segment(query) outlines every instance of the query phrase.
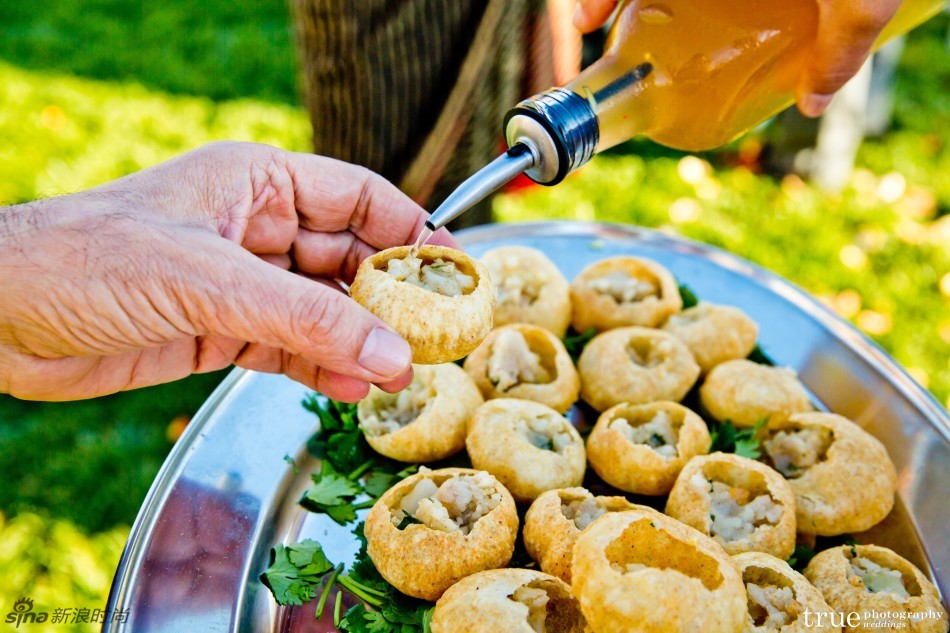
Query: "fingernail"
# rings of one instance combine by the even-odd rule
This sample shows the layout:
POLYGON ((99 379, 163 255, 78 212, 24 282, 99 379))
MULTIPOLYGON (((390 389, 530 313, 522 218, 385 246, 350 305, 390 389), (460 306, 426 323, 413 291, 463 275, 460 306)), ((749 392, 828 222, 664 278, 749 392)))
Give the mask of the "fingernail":
POLYGON ((833 95, 829 94, 823 94, 811 93, 804 96, 801 103, 801 110, 803 114, 809 117, 815 117, 819 116, 825 111, 832 100, 833 95))
POLYGON ((374 373, 388 377, 398 376, 410 366, 412 357, 411 349, 406 341, 398 335, 386 329, 378 327, 371 331, 365 340, 358 359, 359 364, 365 369, 374 373))
POLYGON ((583 9, 581 0, 577 0, 573 14, 572 20, 575 25, 579 24, 581 22, 583 15, 583 9))

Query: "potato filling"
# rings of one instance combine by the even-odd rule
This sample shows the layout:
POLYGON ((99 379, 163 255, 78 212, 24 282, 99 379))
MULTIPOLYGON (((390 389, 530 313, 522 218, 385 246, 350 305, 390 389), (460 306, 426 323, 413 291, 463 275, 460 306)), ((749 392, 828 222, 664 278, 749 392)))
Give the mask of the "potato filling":
POLYGON ((650 297, 658 297, 659 289, 655 283, 649 280, 634 277, 623 271, 614 271, 602 277, 592 279, 588 282, 588 286, 597 293, 610 297, 619 304, 638 302, 650 297))
POLYGON ((749 489, 739 486, 733 486, 720 481, 707 479, 698 471, 689 482, 698 489, 708 491, 710 502, 710 536, 729 542, 749 537, 760 526, 777 524, 783 513, 783 507, 779 504, 766 492, 755 495, 749 489))
POLYGON ((492 344, 491 351, 487 366, 488 377, 498 390, 503 392, 519 384, 525 383, 538 384, 550 382, 552 377, 542 364, 540 355, 532 351, 523 333, 514 329, 501 329, 497 334, 492 344))
POLYGON ((631 361, 637 365, 647 368, 652 368, 661 365, 672 351, 673 344, 668 340, 662 339, 655 341, 645 338, 633 338, 627 343, 626 352, 631 361))
POLYGON ((911 597, 904 584, 901 572, 897 570, 882 566, 866 558, 858 556, 851 559, 850 564, 851 584, 856 586, 859 578, 868 591, 874 593, 889 593, 901 599, 911 597))
POLYGON ((570 423, 563 417, 553 414, 545 414, 529 419, 518 419, 515 424, 516 431, 529 443, 536 448, 560 453, 575 441, 569 430, 570 423))
POLYGON ((518 588, 511 594, 510 599, 523 604, 527 607, 528 611, 527 622, 536 633, 545 633, 546 630, 545 623, 547 612, 547 606, 550 599, 548 593, 542 589, 526 585, 518 588))
POLYGON ((661 456, 668 459, 676 457, 678 453, 676 446, 678 439, 678 434, 669 415, 666 411, 660 410, 646 423, 637 424, 621 417, 616 418, 610 421, 609 428, 618 431, 632 444, 642 444, 651 448, 661 456))
POLYGON ((780 587, 770 584, 759 585, 755 583, 746 582, 748 611, 757 630, 764 631, 779 631, 785 626, 793 622, 801 612, 802 605, 795 599, 794 590, 790 587, 780 587))
POLYGON ((404 390, 396 394, 390 394, 383 392, 376 393, 373 401, 374 409, 365 420, 360 421, 361 426, 370 436, 379 436, 397 431, 415 421, 424 411, 437 394, 433 385, 424 383, 417 378, 404 390))
POLYGON ((607 511, 603 506, 599 504, 593 495, 589 495, 581 499, 575 499, 566 503, 562 498, 561 509, 562 513, 568 520, 572 520, 579 530, 584 530, 595 520, 606 513, 607 511))
POLYGON ((801 476, 808 468, 825 459, 826 454, 834 439, 832 431, 828 429, 817 427, 804 427, 777 431, 762 443, 764 450, 773 467, 788 479, 794 479, 801 476))
POLYGON ((398 508, 392 510, 392 524, 398 527, 409 517, 431 529, 449 532, 460 532, 466 535, 470 533, 477 521, 498 506, 502 499, 501 493, 496 490, 493 479, 487 472, 479 472, 473 475, 463 475, 450 477, 440 485, 428 478, 423 478, 401 500, 398 508))
POLYGON ((496 266, 489 268, 496 292, 498 306, 505 305, 523 307, 528 307, 536 301, 540 293, 540 285, 537 279, 532 277, 526 272, 517 257, 508 257, 503 261, 504 270, 496 266), (518 269, 522 272, 504 272, 518 269))
POLYGON ((388 261, 386 272, 399 280, 444 296, 458 296, 471 292, 475 287, 474 279, 458 270, 454 262, 448 261, 438 258, 429 264, 424 264, 422 259, 408 255, 403 259, 392 259, 388 261))

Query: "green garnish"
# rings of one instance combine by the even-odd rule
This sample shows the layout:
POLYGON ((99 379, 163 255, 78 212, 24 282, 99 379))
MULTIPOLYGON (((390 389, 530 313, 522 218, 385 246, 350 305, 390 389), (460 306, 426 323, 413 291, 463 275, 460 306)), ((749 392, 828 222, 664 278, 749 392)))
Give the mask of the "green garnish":
POLYGON ((653 433, 649 440, 649 445, 654 448, 659 447, 666 445, 666 440, 662 436, 657 433, 653 433))
POLYGON ((760 345, 756 343, 756 345, 747 357, 747 359, 758 364, 761 364, 769 366, 775 366, 776 364, 762 349, 760 345))
POLYGON ((678 288, 681 297, 684 310, 694 307, 699 304, 699 299, 687 284, 679 284, 678 288))
POLYGON ((309 539, 298 543, 285 546, 280 544, 270 550, 270 565, 260 577, 263 584, 269 588, 279 605, 299 605, 314 598, 317 588, 325 575, 334 567, 325 556, 319 543, 309 539))
POLYGON ((397 527, 398 530, 403 530, 410 525, 415 524, 422 524, 422 522, 407 512, 397 527))
POLYGON ((712 442, 710 452, 720 451, 727 453, 734 453, 740 456, 752 459, 757 459, 761 456, 760 441, 757 436, 759 432, 767 423, 767 418, 759 421, 752 427, 739 430, 728 420, 720 424, 712 422, 710 431, 712 442))
POLYGON ((812 548, 802 545, 796 545, 792 555, 786 562, 797 571, 802 572, 811 560, 816 555, 816 551, 812 548))
POLYGON ((597 333, 595 327, 590 327, 582 333, 578 333, 572 328, 568 330, 563 340, 564 345, 572 359, 576 364, 582 352, 591 339, 595 337, 597 333))

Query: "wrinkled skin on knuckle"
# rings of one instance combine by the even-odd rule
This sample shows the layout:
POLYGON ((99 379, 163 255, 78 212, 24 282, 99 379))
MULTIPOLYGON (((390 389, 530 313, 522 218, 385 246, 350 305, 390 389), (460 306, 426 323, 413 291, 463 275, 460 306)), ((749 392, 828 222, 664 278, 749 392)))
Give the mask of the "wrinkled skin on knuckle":
POLYGON ((348 351, 353 347, 354 340, 352 324, 353 318, 348 313, 347 307, 348 298, 339 293, 323 292, 310 293, 296 302, 291 312, 292 338, 302 347, 291 351, 317 362, 331 361, 338 364, 351 362, 352 358, 348 351), (320 358, 314 357, 319 352, 320 358))

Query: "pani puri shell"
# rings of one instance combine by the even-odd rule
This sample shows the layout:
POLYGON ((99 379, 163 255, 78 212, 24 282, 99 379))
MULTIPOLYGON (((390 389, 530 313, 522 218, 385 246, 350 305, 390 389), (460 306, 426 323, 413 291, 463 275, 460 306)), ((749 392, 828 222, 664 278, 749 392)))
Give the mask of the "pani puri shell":
POLYGON ((850 420, 836 414, 813 412, 793 415, 788 419, 768 426, 762 434, 763 457, 785 473, 797 502, 797 527, 799 532, 828 536, 864 531, 881 521, 892 509, 897 485, 896 470, 883 444, 850 420), (781 434, 801 433, 804 429, 820 432, 827 438, 806 463, 812 465, 798 465, 792 470, 777 453, 776 438, 781 434))
POLYGON ((506 398, 501 398, 488 401, 477 409, 470 423, 466 446, 474 468, 490 472, 506 487, 517 502, 531 502, 544 491, 581 485, 586 468, 586 455, 583 441, 576 429, 557 411, 536 402, 506 398))
POLYGON ((533 633, 539 631, 551 633, 585 633, 586 623, 577 601, 571 593, 570 587, 558 578, 534 570, 520 569, 497 569, 478 573, 463 579, 448 589, 436 604, 431 623, 432 633, 533 633))
POLYGON ((727 553, 716 542, 690 527, 650 509, 639 509, 607 514, 598 519, 580 535, 574 547, 573 564, 573 589, 593 633, 694 633, 700 631, 740 631, 745 621, 746 595, 740 573, 727 553))
POLYGON ((542 571, 557 577, 570 585, 573 547, 582 530, 602 514, 639 508, 621 496, 594 496, 582 486, 544 492, 530 506, 525 516, 524 529, 524 544, 529 554, 539 565, 542 571))
POLYGON ((539 326, 522 323, 499 327, 490 332, 483 342, 465 360, 464 367, 480 390, 485 399, 504 398, 515 398, 539 402, 562 413, 567 411, 578 398, 580 387, 580 380, 573 362, 562 341, 548 330, 539 326), (519 336, 523 342, 516 346, 507 342, 513 338, 517 342, 519 336), (531 381, 535 374, 541 377, 537 382, 531 381), (515 382, 510 384, 512 375, 515 382))
POLYGON ((715 366, 729 360, 746 358, 752 351, 755 346, 758 335, 758 325, 742 311, 735 307, 704 302, 671 316, 663 327, 664 331, 672 334, 684 342, 693 354, 704 375, 715 366))
POLYGON ((794 552, 796 533, 795 496, 788 482, 776 471, 760 462, 733 454, 717 452, 706 456, 694 457, 685 465, 675 483, 667 501, 666 514, 710 536, 731 554, 752 551, 764 552, 785 560, 794 552), (726 507, 717 506, 717 492, 712 491, 713 482, 719 482, 729 487, 728 493, 734 504, 725 499, 726 507), (734 513, 722 516, 723 512, 734 513))
POLYGON ((832 626, 827 616, 819 627, 815 613, 831 614, 832 610, 820 592, 786 562, 768 554, 759 552, 745 552, 733 556, 734 563, 738 566, 747 590, 748 606, 743 633, 764 633, 777 630, 782 633, 807 633, 814 631, 829 633, 840 631, 840 627, 832 626), (804 614, 806 610, 812 614, 807 621, 804 614), (772 609, 762 603, 763 597, 772 609), (750 585, 755 586, 758 590, 753 590, 750 585))
POLYGON ((417 522, 400 529, 392 521, 405 497, 414 491, 416 485, 426 477, 439 486, 453 477, 474 477, 480 473, 476 469, 448 468, 411 475, 388 490, 373 506, 366 519, 364 528, 368 554, 381 575, 402 593, 426 600, 437 600, 446 589, 462 578, 481 571, 505 566, 511 560, 519 523, 515 504, 510 494, 500 482, 491 476, 494 491, 502 496, 499 504, 476 520, 467 534, 458 531, 446 532, 417 522))
POLYGON ((740 359, 723 362, 712 369, 700 389, 701 403, 710 415, 720 422, 728 420, 738 427, 752 426, 761 420, 768 419, 770 423, 784 419, 793 414, 813 410, 809 395, 793 370, 789 368, 773 367, 740 359))
POLYGON ((640 404, 659 401, 679 401, 689 392, 699 375, 700 370, 688 348, 678 339, 664 331, 641 327, 623 327, 599 334, 590 341, 580 356, 578 366, 581 382, 581 397, 599 412, 621 403, 640 404))
POLYGON ((682 309, 682 301, 675 278, 666 268, 651 260, 630 256, 618 256, 605 259, 588 266, 573 280, 570 286, 573 314, 572 323, 576 332, 583 332, 592 327, 601 332, 618 327, 633 326, 657 327, 663 324, 667 318, 682 309), (630 284, 640 283, 644 291, 631 301, 620 301, 604 289, 598 289, 591 285, 606 280, 605 286, 617 285, 610 281, 612 277, 618 280, 628 279, 630 284))
POLYGON ((661 495, 669 493, 680 471, 690 458, 708 453, 710 446, 710 436, 705 422, 694 412, 674 402, 663 401, 639 405, 622 403, 607 410, 599 418, 587 440, 587 456, 591 467, 605 482, 623 491, 649 495, 661 495), (667 441, 648 427, 661 417, 666 419, 675 440, 672 444, 667 441), (669 451, 670 447, 676 452, 670 457, 660 453, 662 446, 652 447, 657 437, 669 451), (639 431, 648 438, 642 443, 633 441, 632 436, 639 431), (619 423, 622 418, 627 424, 619 423))
POLYGON ((948 629, 948 614, 942 604, 937 589, 917 567, 888 548, 871 545, 846 545, 821 551, 810 562, 804 572, 805 577, 820 591, 830 606, 842 614, 857 614, 851 625, 845 622, 844 633, 859 633, 869 630, 890 630, 899 627, 917 633, 946 633, 948 629), (855 559, 862 559, 884 569, 865 577, 855 571, 855 559), (901 586, 906 596, 901 596, 891 589, 901 586), (887 613, 906 614, 905 618, 888 617, 887 613), (879 586, 877 591, 871 591, 866 583, 879 586), (864 618, 868 611, 872 617, 864 618), (936 617, 919 617, 928 614, 936 617))
POLYGON ((491 330, 495 298, 488 272, 482 264, 463 252, 442 246, 426 245, 421 248, 418 255, 424 262, 432 262, 438 259, 454 264, 457 270, 473 279, 475 286, 470 292, 455 296, 447 296, 398 280, 386 271, 389 260, 406 258, 410 254, 412 246, 404 246, 387 249, 364 260, 360 265, 350 291, 352 298, 393 328, 409 342, 413 353, 413 362, 419 364, 438 364, 457 360, 472 352, 491 330))
POLYGON ((495 327, 513 323, 529 323, 545 328, 559 338, 563 338, 571 321, 571 304, 569 284, 555 264, 540 250, 522 246, 505 246, 492 249, 484 253, 480 260, 488 271, 493 282, 497 299, 494 315, 495 327))
MULTIPOLYGON (((372 385, 369 394, 358 404, 357 415, 366 440, 373 449, 384 456, 404 462, 430 462, 451 456, 464 448, 468 421, 484 400, 470 376, 453 362, 436 365, 417 365, 413 367, 415 379, 407 389, 397 394, 389 394, 372 385), (405 417, 415 415, 414 419, 391 430, 387 429, 384 413, 392 411, 405 417), (415 398, 426 398, 423 406, 417 410, 418 402, 415 398), (405 401, 409 401, 409 411, 405 410, 405 401)), ((387 426, 395 426, 399 422, 390 422, 387 426)))

